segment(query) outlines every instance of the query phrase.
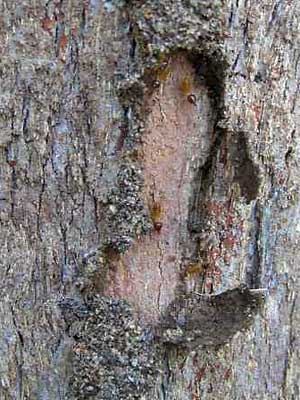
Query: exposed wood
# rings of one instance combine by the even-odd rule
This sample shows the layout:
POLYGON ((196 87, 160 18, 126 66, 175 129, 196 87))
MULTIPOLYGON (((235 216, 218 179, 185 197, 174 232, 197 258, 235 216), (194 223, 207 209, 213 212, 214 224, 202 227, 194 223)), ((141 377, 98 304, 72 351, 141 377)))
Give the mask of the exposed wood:
MULTIPOLYGON (((176 290, 186 267, 197 260, 197 243, 190 237, 188 222, 189 210, 193 181, 198 170, 205 163, 213 138, 213 121, 210 103, 205 86, 201 85, 193 67, 186 58, 184 53, 168 59, 166 67, 160 67, 168 70, 165 79, 161 80, 158 88, 147 98, 146 94, 147 121, 139 150, 143 169, 143 200, 148 210, 153 227, 147 235, 142 237, 119 259, 115 265, 111 265, 106 293, 126 299, 138 308, 141 318, 147 321, 157 322, 161 314, 174 298, 176 290), (191 84, 186 93, 181 86, 185 79, 189 79, 191 84), (197 99, 196 105, 189 103, 187 96, 193 93, 197 99), (161 224, 157 230, 157 223, 161 224)), ((158 71, 158 79, 162 72, 158 71)))

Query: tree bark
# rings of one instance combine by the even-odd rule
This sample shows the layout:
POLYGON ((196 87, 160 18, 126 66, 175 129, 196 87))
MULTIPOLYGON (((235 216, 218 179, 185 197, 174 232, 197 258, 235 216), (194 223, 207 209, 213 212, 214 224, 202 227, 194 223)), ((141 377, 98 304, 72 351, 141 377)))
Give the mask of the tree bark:
POLYGON ((299 173, 299 76, 300 3, 280 0, 163 0, 133 1, 67 0, 0 0, 1 21, 0 174, 1 269, 0 332, 0 398, 4 400, 72 399, 207 399, 277 399, 296 400, 300 398, 299 322, 299 173))

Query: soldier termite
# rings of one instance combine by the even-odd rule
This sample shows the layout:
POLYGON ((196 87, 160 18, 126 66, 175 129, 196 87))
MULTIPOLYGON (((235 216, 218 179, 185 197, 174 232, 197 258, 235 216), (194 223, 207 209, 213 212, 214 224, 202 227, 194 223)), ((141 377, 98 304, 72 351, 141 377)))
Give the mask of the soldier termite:
POLYGON ((151 207, 150 212, 151 219, 153 223, 154 228, 157 233, 160 233, 161 230, 163 225, 161 221, 161 218, 163 213, 163 209, 160 203, 158 202, 154 202, 151 207))
POLYGON ((160 82, 166 82, 169 77, 171 73, 170 69, 166 67, 167 68, 159 68, 157 73, 157 77, 160 82))
POLYGON ((195 94, 192 93, 192 87, 193 89, 192 81, 190 77, 186 76, 181 81, 180 86, 181 92, 185 95, 187 99, 190 103, 195 105, 197 100, 195 94))
POLYGON ((200 261, 197 262, 192 264, 190 264, 188 265, 185 270, 185 276, 190 277, 192 277, 197 274, 201 274, 204 273, 205 269, 203 263, 200 261))

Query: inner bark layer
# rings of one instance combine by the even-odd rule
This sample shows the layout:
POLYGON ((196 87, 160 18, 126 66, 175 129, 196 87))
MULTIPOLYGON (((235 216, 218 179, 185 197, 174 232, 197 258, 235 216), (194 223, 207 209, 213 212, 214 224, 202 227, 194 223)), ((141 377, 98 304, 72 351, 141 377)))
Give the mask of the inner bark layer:
POLYGON ((213 138, 213 115, 206 86, 197 75, 194 67, 186 58, 184 54, 180 54, 164 62, 153 78, 153 91, 146 101, 149 112, 142 147, 144 171, 144 189, 143 196, 153 223, 153 229, 149 235, 142 237, 123 255, 116 261, 111 262, 106 293, 108 295, 124 298, 132 304, 145 322, 156 322, 161 314, 175 297, 175 291, 179 284, 181 273, 196 257, 196 244, 191 239, 188 227, 189 206, 193 182, 196 173, 206 161, 213 138))

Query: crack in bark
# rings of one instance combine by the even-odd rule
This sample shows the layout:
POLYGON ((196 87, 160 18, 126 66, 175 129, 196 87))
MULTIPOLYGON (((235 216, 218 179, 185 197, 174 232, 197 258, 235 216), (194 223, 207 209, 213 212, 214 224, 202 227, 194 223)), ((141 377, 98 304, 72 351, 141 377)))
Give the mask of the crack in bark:
POLYGON ((163 258, 163 250, 160 245, 159 241, 158 243, 158 247, 160 252, 160 258, 158 262, 158 268, 160 276, 160 281, 158 290, 157 305, 158 311, 160 314, 161 310, 160 309, 161 293, 163 281, 163 270, 162 266, 163 258))

